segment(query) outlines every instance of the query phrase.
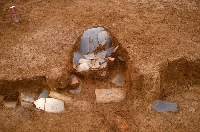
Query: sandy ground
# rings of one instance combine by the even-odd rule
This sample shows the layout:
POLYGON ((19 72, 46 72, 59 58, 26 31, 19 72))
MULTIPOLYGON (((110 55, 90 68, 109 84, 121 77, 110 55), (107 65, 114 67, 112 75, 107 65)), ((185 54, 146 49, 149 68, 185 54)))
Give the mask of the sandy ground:
MULTIPOLYGON (((18 91, 26 91, 41 92, 43 88, 55 89, 64 94, 68 94, 67 90, 67 78, 73 73, 72 66, 72 55, 78 42, 78 38, 82 35, 83 31, 96 26, 102 26, 108 30, 122 50, 117 53, 124 55, 125 61, 123 72, 126 74, 126 85, 124 86, 127 92, 127 98, 121 102, 101 104, 96 102, 94 92, 95 88, 113 87, 108 82, 109 78, 104 80, 95 80, 85 77, 81 78, 83 90, 78 94, 72 95, 75 100, 73 104, 66 105, 66 110, 59 114, 53 114, 38 110, 33 107, 29 108, 23 108, 19 106, 11 109, 2 107, 0 109, 0 131, 4 132, 17 131, 52 131, 81 132, 113 132, 121 131, 134 132, 132 131, 151 132, 180 132, 184 131, 193 132, 200 132, 200 43, 200 2, 197 0, 123 0, 101 0, 97 1, 87 0, 70 0, 66 1, 62 0, 1 0, 0 3, 0 72, 0 93, 11 97, 7 99, 17 99, 18 91), (175 112, 159 113, 151 108, 152 103, 158 99, 161 99, 177 103, 179 110, 175 112), (16 23, 13 22, 9 9, 12 5, 16 5, 20 21, 16 23)), ((112 70, 109 75, 111 76, 116 72, 112 70)))

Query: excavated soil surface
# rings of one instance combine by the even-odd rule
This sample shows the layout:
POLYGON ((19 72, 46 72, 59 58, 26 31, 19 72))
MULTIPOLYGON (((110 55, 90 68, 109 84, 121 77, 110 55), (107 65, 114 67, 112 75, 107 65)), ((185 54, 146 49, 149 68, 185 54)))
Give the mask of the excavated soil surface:
POLYGON ((197 0, 165 0, 161 1, 157 0, 102 0, 98 1, 86 0, 16 0, 1 0, 0 3, 0 75, 0 95, 4 97, 3 101, 18 101, 17 108, 7 108, 3 106, 2 100, 0 100, 0 132, 31 131, 39 131, 56 132, 60 131, 69 132, 151 132, 196 132, 200 131, 200 27, 200 2, 197 0), (73 52, 76 51, 80 38, 84 31, 90 28, 101 26, 109 31, 116 46, 119 45, 119 49, 113 55, 115 60, 109 63, 106 69, 106 77, 101 77, 101 71, 97 71, 82 73, 77 73, 73 67, 73 52), (65 104, 65 111, 58 113, 50 113, 36 109, 34 105, 26 108, 20 106, 19 97, 20 93, 33 93, 38 96, 44 89, 58 92, 64 95, 72 97, 73 101, 69 104, 65 104), (104 89, 107 88, 122 88, 126 93, 125 99, 119 102, 100 103, 96 100, 95 89, 104 89), (177 104, 178 110, 174 112, 165 112, 161 113, 157 112, 151 107, 154 102, 159 99, 177 104), (70 79, 72 75, 77 77, 81 85, 81 92, 75 94, 69 93, 70 85, 70 79), (122 87, 116 86, 112 83, 112 79, 119 74, 124 74, 124 84, 122 87), (12 19, 9 7, 14 5, 16 6, 20 21, 16 23, 12 19), (122 57, 125 61, 118 60, 118 56, 122 57))

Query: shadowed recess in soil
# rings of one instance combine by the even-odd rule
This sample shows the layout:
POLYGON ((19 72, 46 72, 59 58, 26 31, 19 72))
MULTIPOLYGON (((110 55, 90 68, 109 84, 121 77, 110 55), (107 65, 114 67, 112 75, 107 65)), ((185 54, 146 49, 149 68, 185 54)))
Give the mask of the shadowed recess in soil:
POLYGON ((200 61, 199 59, 194 61, 188 60, 184 58, 182 58, 175 60, 167 63, 167 65, 161 68, 163 69, 160 70, 160 86, 162 90, 162 96, 163 98, 171 94, 175 94, 187 91, 188 90, 193 90, 197 89, 200 85, 200 61))
POLYGON ((44 89, 48 89, 47 83, 46 82, 46 78, 44 77, 36 77, 29 79, 25 79, 13 81, 3 80, 0 81, 0 93, 3 97, 4 95, 4 101, 17 101, 20 94, 20 93, 24 92, 25 93, 32 93, 37 94, 39 95, 42 91, 44 89))

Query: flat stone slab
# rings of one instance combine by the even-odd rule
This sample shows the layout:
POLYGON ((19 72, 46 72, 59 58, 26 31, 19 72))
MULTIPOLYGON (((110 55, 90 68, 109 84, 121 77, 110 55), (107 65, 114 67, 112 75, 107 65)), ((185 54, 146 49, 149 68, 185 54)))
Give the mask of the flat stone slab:
POLYGON ((54 113, 59 113, 65 110, 64 103, 62 100, 51 98, 41 98, 39 99, 35 101, 34 102, 35 106, 36 104, 36 108, 49 112, 54 113))
POLYGON ((158 112, 162 112, 177 111, 178 109, 177 108, 177 104, 176 103, 166 102, 161 100, 157 100, 152 106, 152 108, 158 112))
POLYGON ((106 103, 113 102, 117 102, 121 101, 125 98, 126 94, 125 90, 118 88, 113 88, 109 89, 95 89, 96 101, 100 103, 106 103))
POLYGON ((13 108, 17 107, 17 101, 10 101, 6 102, 3 102, 3 104, 4 106, 9 108, 13 108))
POLYGON ((63 101, 57 99, 51 98, 46 98, 45 107, 45 111, 53 113, 59 113, 65 110, 64 103, 63 101))
POLYGON ((60 93, 52 91, 51 90, 49 96, 53 98, 54 98, 64 101, 66 103, 72 103, 72 97, 64 95, 60 93))

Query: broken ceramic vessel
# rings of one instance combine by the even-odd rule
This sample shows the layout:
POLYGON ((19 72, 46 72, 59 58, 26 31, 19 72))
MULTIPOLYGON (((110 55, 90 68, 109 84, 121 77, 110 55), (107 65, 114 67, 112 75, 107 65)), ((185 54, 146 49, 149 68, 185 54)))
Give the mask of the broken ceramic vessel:
POLYGON ((116 48, 112 47, 112 40, 110 34, 105 29, 101 27, 96 27, 98 28, 92 28, 85 31, 84 32, 82 36, 80 41, 79 50, 75 52, 74 53, 73 63, 76 67, 76 70, 79 72, 91 70, 96 70, 104 68, 106 68, 107 64, 107 60, 106 57, 108 57, 113 53, 116 48), (102 49, 103 47, 103 51, 102 49))

